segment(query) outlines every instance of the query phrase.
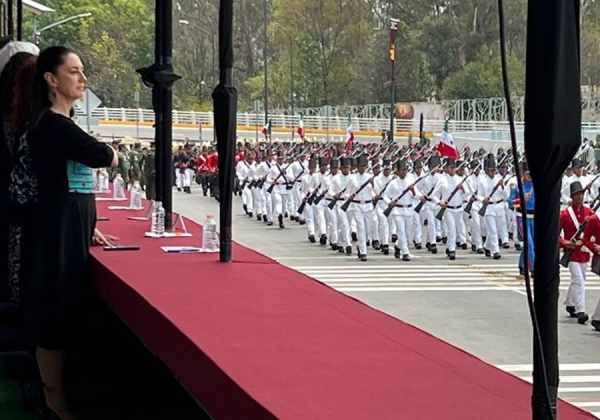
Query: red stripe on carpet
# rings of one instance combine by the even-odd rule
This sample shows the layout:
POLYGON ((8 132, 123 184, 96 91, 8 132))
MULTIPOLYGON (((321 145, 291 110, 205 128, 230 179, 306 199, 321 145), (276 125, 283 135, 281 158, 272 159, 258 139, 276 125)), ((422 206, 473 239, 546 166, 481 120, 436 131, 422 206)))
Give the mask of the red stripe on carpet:
MULTIPOLYGON (((142 237, 151 223, 125 220, 131 212, 106 210, 107 202, 98 202, 99 215, 112 218, 100 226, 103 231, 121 237, 120 243, 141 245, 139 252, 104 252, 99 248, 93 249, 96 290, 134 331, 171 369, 193 395, 218 419, 436 419, 503 419, 529 419, 530 385, 485 363, 471 355, 414 327, 361 303, 241 245, 234 244, 234 263, 219 263, 217 254, 168 254, 159 249, 161 245, 199 245, 200 227, 191 221, 186 223, 196 237, 158 240, 142 237)), ((592 416, 561 401, 559 407, 561 418, 588 419, 592 416)))

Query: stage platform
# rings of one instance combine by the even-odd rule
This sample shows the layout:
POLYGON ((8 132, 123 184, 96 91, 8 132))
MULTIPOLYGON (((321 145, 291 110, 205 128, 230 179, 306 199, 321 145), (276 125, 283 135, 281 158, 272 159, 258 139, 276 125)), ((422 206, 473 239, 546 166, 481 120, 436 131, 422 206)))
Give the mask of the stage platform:
MULTIPOLYGON (((94 285, 99 295, 149 348, 163 361, 193 396, 216 419, 408 419, 513 420, 530 418, 530 385, 423 331, 361 303, 248 248, 235 244, 232 263, 219 263, 217 254, 167 254, 159 248, 164 245, 199 246, 201 234, 200 226, 186 219, 186 224, 194 238, 146 239, 143 233, 150 229, 150 221, 127 220, 127 216, 142 216, 143 211, 108 210, 109 201, 98 201, 98 215, 111 218, 97 225, 104 232, 120 236, 120 244, 139 244, 140 251, 104 252, 100 246, 92 250, 94 285)), ((564 419, 593 419, 590 414, 561 401, 558 414, 564 419)))

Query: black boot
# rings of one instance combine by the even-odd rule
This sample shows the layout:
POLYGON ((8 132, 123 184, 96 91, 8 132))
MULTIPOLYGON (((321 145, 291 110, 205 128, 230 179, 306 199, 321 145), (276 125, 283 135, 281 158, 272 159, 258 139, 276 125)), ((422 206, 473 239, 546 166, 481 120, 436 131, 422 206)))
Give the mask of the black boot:
POLYGON ((262 215, 261 214, 257 214, 257 220, 260 221, 262 220, 262 215))
POLYGON ((285 226, 283 222, 283 216, 281 215, 278 216, 279 227, 281 228, 285 228, 285 226))
POLYGON ((326 245, 327 243, 327 235, 323 234, 320 237, 320 244, 322 245, 326 245))
POLYGON ((415 246, 415 249, 420 250, 422 249, 422 243, 417 243, 413 241, 415 246))
POLYGON ((583 325, 585 325, 588 320, 589 320, 589 316, 584 312, 581 312, 575 315, 577 315, 577 320, 578 324, 583 325))
POLYGON ((400 249, 401 248, 395 247, 394 257, 398 259, 400 258, 401 253, 400 249))
POLYGON ((380 242, 379 240, 373 240, 373 244, 372 242, 373 247, 375 250, 379 250, 381 249, 380 242))
POLYGON ((247 205, 245 204, 243 204, 243 209, 246 214, 248 214, 247 205))
POLYGON ((347 255, 351 255, 352 253, 352 247, 350 246, 346 246, 345 249, 345 251, 347 255))
POLYGON ((398 237, 397 234, 392 234, 391 238, 392 242, 396 242, 398 241, 398 237))
POLYGON ((437 246, 436 244, 432 244, 430 248, 430 250, 432 253, 433 254, 437 254, 437 246))
POLYGON ((591 324, 595 329, 595 330, 600 332, 600 321, 598 320, 593 320, 592 319, 591 324))
POLYGON ((267 215, 262 215, 262 220, 263 222, 267 222, 267 215))
POLYGON ((356 242, 358 241, 357 234, 354 232, 351 233, 351 238, 352 242, 356 242))
POLYGON ((315 236, 311 234, 311 235, 308 236, 308 238, 311 243, 315 243, 316 241, 316 240, 315 236))
POLYGON ((382 245, 381 249, 384 255, 389 255, 389 245, 382 245))

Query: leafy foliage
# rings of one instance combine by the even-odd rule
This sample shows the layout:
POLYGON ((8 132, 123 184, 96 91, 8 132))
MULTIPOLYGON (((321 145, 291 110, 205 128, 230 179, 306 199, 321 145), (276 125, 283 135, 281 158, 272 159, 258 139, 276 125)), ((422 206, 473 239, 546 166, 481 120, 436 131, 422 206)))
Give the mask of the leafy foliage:
MULTIPOLYGON (((235 0, 234 5, 234 82, 239 92, 239 109, 252 111, 256 100, 265 101, 264 68, 268 70, 268 109, 290 109, 292 97, 296 108, 340 104, 381 103, 391 101, 389 88, 383 85, 389 80, 389 22, 392 17, 400 19, 396 47, 396 101, 421 101, 433 97, 441 99, 502 96, 496 1, 484 0, 235 0), (267 24, 265 41, 265 16, 267 24)), ((37 29, 63 18, 84 12, 91 12, 93 16, 74 20, 41 33, 41 47, 58 44, 71 46, 80 52, 86 66, 90 85, 107 106, 134 106, 134 91, 141 91, 141 106, 150 107, 150 91, 141 86, 134 69, 153 63, 154 0, 43 0, 57 11, 38 17, 37 29)), ((218 0, 180 0, 174 4, 174 70, 184 78, 174 85, 174 105, 178 108, 203 110, 211 107, 211 93, 218 80, 218 0)), ((523 94, 527 0, 506 0, 506 30, 512 94, 523 94)), ((582 83, 592 86, 600 85, 600 1, 582 0, 582 83)), ((33 33, 33 16, 26 14, 26 33, 33 33)))

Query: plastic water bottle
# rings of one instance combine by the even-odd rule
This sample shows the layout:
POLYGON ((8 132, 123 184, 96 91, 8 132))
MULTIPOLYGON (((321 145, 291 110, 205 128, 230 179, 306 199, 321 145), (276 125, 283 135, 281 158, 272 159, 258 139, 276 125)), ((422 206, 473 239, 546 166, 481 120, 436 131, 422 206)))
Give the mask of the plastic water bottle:
POLYGON ((133 184, 130 191, 130 201, 129 208, 140 209, 143 207, 142 204, 142 190, 139 181, 135 180, 133 184))
POLYGON ((218 238, 216 221, 212 215, 207 215, 205 220, 202 226, 202 250, 205 252, 219 252, 220 248, 219 238, 218 238))
POLYGON ((121 175, 122 174, 117 174, 113 182, 113 186, 114 190, 113 198, 116 200, 121 200, 126 199, 125 192, 125 188, 124 181, 121 175))
POLYGON ((162 203, 157 201, 155 205, 154 209, 152 213, 152 221, 151 230, 152 234, 159 235, 163 235, 165 230, 165 211, 163 207, 162 208, 162 203))

